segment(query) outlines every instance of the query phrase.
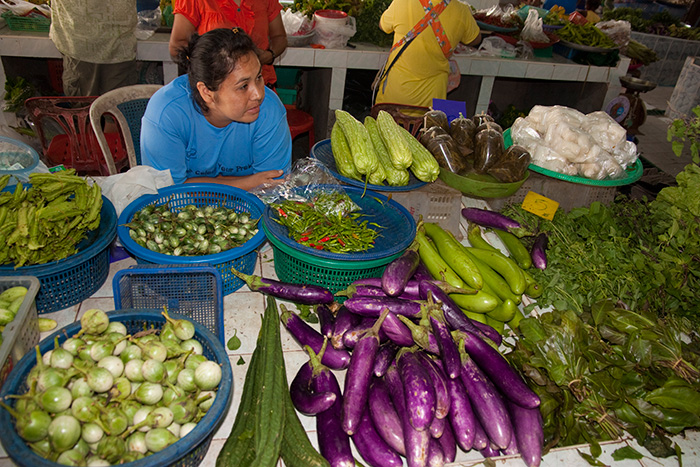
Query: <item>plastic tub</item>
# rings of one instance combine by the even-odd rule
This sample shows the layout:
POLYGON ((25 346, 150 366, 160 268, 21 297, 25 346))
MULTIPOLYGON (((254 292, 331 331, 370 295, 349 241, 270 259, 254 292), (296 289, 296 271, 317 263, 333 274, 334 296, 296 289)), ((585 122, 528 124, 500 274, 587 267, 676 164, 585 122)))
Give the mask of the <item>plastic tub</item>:
POLYGON ((11 175, 8 185, 15 185, 18 181, 27 182, 29 178, 29 174, 36 169, 39 163, 39 156, 36 150, 30 146, 20 141, 8 137, 0 136, 0 176, 7 175, 11 175))

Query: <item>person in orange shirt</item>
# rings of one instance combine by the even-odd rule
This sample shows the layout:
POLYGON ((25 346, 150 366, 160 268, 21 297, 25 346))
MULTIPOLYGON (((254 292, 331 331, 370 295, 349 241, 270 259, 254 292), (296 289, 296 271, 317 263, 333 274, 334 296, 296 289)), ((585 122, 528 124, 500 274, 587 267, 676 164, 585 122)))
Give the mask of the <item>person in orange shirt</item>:
POLYGON ((263 76, 266 85, 274 88, 277 78, 272 65, 275 59, 283 53, 287 46, 287 39, 281 15, 282 7, 278 0, 174 0, 174 20, 169 43, 169 50, 171 57, 177 57, 178 50, 187 46, 190 36, 195 32, 200 35, 217 28, 225 28, 240 27, 251 36, 256 46, 256 52, 263 67, 263 76))

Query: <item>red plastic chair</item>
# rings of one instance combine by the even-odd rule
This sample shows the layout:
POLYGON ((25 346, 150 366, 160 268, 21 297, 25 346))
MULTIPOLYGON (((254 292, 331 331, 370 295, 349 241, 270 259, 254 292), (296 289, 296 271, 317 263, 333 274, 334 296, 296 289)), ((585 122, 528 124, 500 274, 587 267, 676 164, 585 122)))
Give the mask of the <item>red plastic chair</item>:
MULTIPOLYGON (((91 125, 89 116, 90 106, 97 96, 76 97, 56 96, 43 96, 26 99, 25 105, 29 117, 34 124, 41 143, 44 157, 48 166, 63 164, 66 168, 75 168, 80 175, 106 175, 110 174, 101 149, 91 125)), ((117 170, 128 167, 128 158, 125 145, 119 133, 107 133, 106 137, 115 159, 117 170)))
POLYGON ((310 152, 315 142, 314 129, 314 121, 312 116, 306 112, 299 110, 293 105, 285 105, 287 112, 287 118, 292 140, 293 140, 298 136, 308 133, 309 137, 309 150, 310 152))

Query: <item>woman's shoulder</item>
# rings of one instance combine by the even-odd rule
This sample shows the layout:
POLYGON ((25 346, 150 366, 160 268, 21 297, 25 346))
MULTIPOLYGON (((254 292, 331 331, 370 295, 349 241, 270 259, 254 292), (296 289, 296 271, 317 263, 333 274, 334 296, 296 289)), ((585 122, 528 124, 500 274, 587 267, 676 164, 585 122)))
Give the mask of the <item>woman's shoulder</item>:
POLYGON ((150 118, 155 120, 160 116, 171 111, 177 110, 179 112, 193 108, 187 75, 182 75, 164 86, 160 89, 150 98, 147 110, 147 114, 150 118))

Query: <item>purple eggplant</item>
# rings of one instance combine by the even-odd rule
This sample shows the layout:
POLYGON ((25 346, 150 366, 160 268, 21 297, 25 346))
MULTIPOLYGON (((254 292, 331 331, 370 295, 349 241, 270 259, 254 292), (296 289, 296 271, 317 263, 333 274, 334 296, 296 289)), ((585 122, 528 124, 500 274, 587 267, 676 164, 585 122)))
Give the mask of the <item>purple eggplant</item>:
POLYGON ((446 418, 449 413, 451 401, 450 398, 447 385, 447 378, 441 365, 423 352, 417 352, 425 368, 428 372, 436 393, 435 418, 442 419, 446 418))
POLYGON ((331 346, 340 350, 345 349, 343 342, 343 336, 346 331, 355 327, 360 322, 361 318, 358 316, 350 312, 345 306, 341 306, 336 313, 333 329, 333 333, 331 337, 331 346))
POLYGON ((382 325, 382 329, 388 338, 390 340, 399 346, 405 347, 409 347, 415 344, 413 338, 411 331, 396 315, 389 311, 382 325))
POLYGON ((428 429, 432 438, 437 438, 441 437, 444 431, 445 425, 447 424, 447 420, 445 418, 441 418, 433 417, 428 429))
POLYGON ((286 283, 271 279, 255 275, 251 275, 240 272, 232 268, 231 272, 246 283, 251 291, 256 291, 282 299, 308 305, 329 304, 334 301, 334 296, 329 290, 322 286, 286 283))
MULTIPOLYGON (((377 320, 374 318, 362 318, 355 326, 344 333, 343 338, 343 344, 346 349, 354 349, 357 343, 364 334, 375 325, 377 320)), ((388 337, 380 327, 378 334, 381 343, 386 342, 388 337)))
POLYGON ((476 208, 463 208, 461 211, 463 217, 464 217, 469 221, 484 227, 488 227, 505 231, 512 233, 518 237, 522 237, 531 234, 528 230, 521 226, 521 224, 515 220, 509 217, 494 211, 476 208))
POLYGON ((384 309, 389 309, 392 313, 411 317, 419 314, 424 303, 420 301, 402 300, 404 299, 389 297, 355 297, 347 299, 343 305, 348 308, 351 312, 361 316, 372 317, 378 317, 384 309))
POLYGON ((521 376, 509 363, 501 353, 478 336, 468 332, 455 331, 460 336, 454 340, 462 341, 466 351, 478 366, 507 399, 525 408, 535 408, 539 406, 541 400, 537 395, 525 382, 521 376))
POLYGON ((473 448, 479 451, 485 449, 490 445, 490 441, 484 429, 476 416, 475 418, 475 431, 473 444, 473 448))
POLYGON ((450 423, 456 442, 464 451, 468 451, 474 447, 474 441, 476 434, 476 419, 472 407, 465 388, 460 379, 447 380, 448 389, 451 402, 449 416, 450 423))
POLYGON ((370 384, 368 404, 370 416, 378 433, 389 446, 400 454, 405 456, 405 447, 404 443, 402 419, 397 412, 384 379, 375 377, 370 384))
POLYGON ((368 464, 373 467, 399 467, 403 466, 403 461, 400 455, 392 448, 387 444, 377 431, 368 411, 366 406, 364 412, 361 418, 356 433, 352 435, 352 439, 359 453, 368 464))
POLYGON ((368 399, 370 381, 372 376, 373 364, 380 344, 378 334, 383 322, 389 312, 387 308, 373 326, 359 340, 353 350, 350 363, 346 374, 343 394, 342 419, 343 430, 349 435, 353 435, 357 430, 368 399))
POLYGON ((429 451, 430 435, 428 430, 417 431, 411 424, 406 409, 406 404, 404 386, 395 363, 388 368, 384 378, 398 414, 401 416, 406 454, 405 455, 408 467, 426 467, 429 451))
POLYGON ((435 390, 429 374, 422 363, 420 358, 416 355, 416 351, 406 350, 401 350, 397 358, 397 365, 404 387, 404 394, 406 405, 407 415, 411 425, 418 431, 427 430, 434 416, 435 412, 436 399, 435 390))
POLYGON ((512 403, 508 403, 508 407, 512 420, 518 450, 525 464, 529 467, 536 467, 540 465, 542 455, 544 439, 542 417, 539 408, 529 409, 524 408, 512 403))
POLYGON ((319 449, 320 453, 329 463, 331 467, 354 467, 355 463, 350 442, 350 438, 342 429, 342 411, 343 399, 339 385, 334 373, 330 371, 313 379, 312 390, 317 393, 330 392, 336 394, 336 401, 329 409, 316 415, 316 426, 319 449))
POLYGON ((443 432, 442 436, 438 438, 438 442, 439 442, 443 452, 445 459, 445 463, 451 463, 455 461, 457 450, 457 446, 452 428, 450 423, 446 423, 443 432))
POLYGON ((488 444, 485 448, 480 450, 480 452, 484 458, 492 458, 501 456, 501 452, 498 446, 496 445, 493 442, 488 444))
POLYGON ((449 378, 454 379, 460 376, 461 366, 460 355, 454 340, 446 324, 443 320, 443 316, 436 316, 432 313, 429 318, 433 332, 436 338, 440 351, 440 356, 445 373, 449 378))
POLYGON ((315 415, 329 409, 336 400, 337 396, 332 392, 315 393, 312 389, 313 383, 313 379, 322 372, 331 370, 321 364, 320 360, 327 344, 327 339, 323 347, 317 356, 309 346, 304 346, 310 356, 310 360, 302 365, 290 384, 290 394, 293 405, 300 412, 306 415, 315 415))
MULTIPOLYGON (((516 433, 515 426, 512 434, 510 443, 509 444, 505 449, 501 450, 501 454, 506 456, 511 455, 515 455, 519 454, 519 451, 517 445, 516 433)), ((512 411, 511 413, 511 418, 512 416, 512 411)))
POLYGON ((398 315, 398 317, 411 331, 415 343, 424 350, 435 355, 439 355, 440 351, 436 338, 431 331, 422 325, 414 323, 411 319, 405 316, 398 315))
MULTIPOLYGON (((364 284, 351 284, 345 289, 336 293, 336 296, 345 296, 349 298, 358 297, 389 297, 382 288, 377 286, 364 284)), ((414 292, 415 287, 410 290, 406 291, 394 298, 400 298, 406 300, 417 300, 420 298, 418 294, 414 292)))
MULTIPOLYGON (((497 347, 501 345, 503 336, 494 328, 487 324, 472 320, 472 322, 481 332, 477 335, 485 337, 491 340, 497 347)), ((464 331, 466 329, 460 329, 464 331)))
POLYGON ((424 263, 420 261, 416 269, 412 278, 413 280, 418 281, 425 280, 429 280, 434 279, 430 273, 424 263))
POLYGON ((433 300, 439 301, 441 305, 446 322, 452 329, 469 330, 479 333, 479 329, 472 320, 465 315, 459 307, 442 288, 432 281, 422 281, 419 283, 420 291, 420 299, 427 300, 431 295, 433 300))
POLYGON ((373 374, 378 377, 382 377, 385 373, 387 369, 394 359, 399 348, 395 344, 388 342, 380 346, 373 367, 373 374))
POLYGON ((420 261, 420 257, 417 251, 417 246, 413 245, 407 249, 397 258, 391 261, 386 267, 381 278, 381 288, 388 296, 397 297, 402 294, 407 283, 411 278, 417 268, 420 261))
POLYGON ((530 252, 533 265, 537 268, 542 270, 546 269, 547 265, 546 249, 548 244, 548 236, 544 233, 539 233, 536 237, 530 252))
MULTIPOLYGON (((284 304, 280 304, 281 314, 280 319, 283 324, 296 340, 303 346, 309 345, 316 353, 320 352, 324 342, 324 337, 316 330, 304 321, 295 313, 287 309, 284 304)), ((328 346, 323 354, 322 363, 332 369, 341 370, 347 368, 350 363, 350 354, 345 350, 339 350, 328 346)))
POLYGON ((431 438, 429 442, 429 450, 427 463, 428 467, 443 467, 445 463, 445 457, 440 444, 436 438, 431 438))
POLYGON ((327 306, 323 305, 319 305, 316 309, 316 313, 319 319, 320 331, 322 335, 330 339, 333 335, 334 317, 332 312, 327 306))
POLYGON ((460 376, 468 395, 473 409, 476 416, 491 442, 501 449, 507 448, 512 434, 512 424, 504 401, 495 386, 468 355, 462 354, 462 371, 460 376))

